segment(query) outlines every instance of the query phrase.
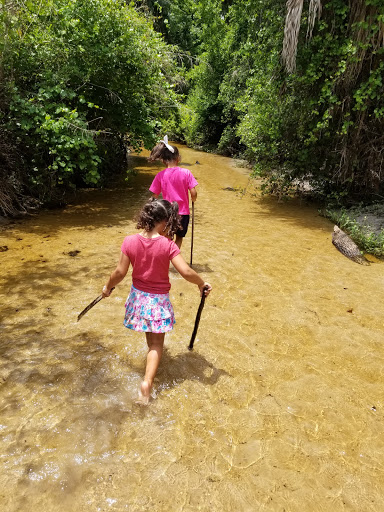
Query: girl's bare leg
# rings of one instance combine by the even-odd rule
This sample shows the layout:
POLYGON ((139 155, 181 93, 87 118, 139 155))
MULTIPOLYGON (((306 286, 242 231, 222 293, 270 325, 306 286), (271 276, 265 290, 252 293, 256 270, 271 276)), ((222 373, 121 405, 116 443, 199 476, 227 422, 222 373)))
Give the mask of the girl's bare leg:
POLYGON ((140 403, 148 404, 153 381, 162 357, 165 333, 151 333, 146 333, 146 337, 148 348, 146 367, 144 379, 141 385, 140 392, 141 390, 141 395, 139 399, 140 403))

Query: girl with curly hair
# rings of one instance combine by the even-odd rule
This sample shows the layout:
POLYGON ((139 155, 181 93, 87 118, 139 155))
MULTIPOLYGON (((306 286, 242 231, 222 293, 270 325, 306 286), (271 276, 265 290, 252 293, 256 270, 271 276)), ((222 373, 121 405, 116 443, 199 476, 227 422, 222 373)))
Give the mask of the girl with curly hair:
POLYGON ((204 294, 208 295, 212 288, 210 284, 205 282, 184 260, 177 245, 172 240, 175 233, 179 228, 178 202, 171 203, 166 200, 152 199, 145 204, 138 217, 137 229, 142 229, 140 233, 128 236, 123 241, 119 263, 104 287, 102 293, 103 297, 109 297, 113 288, 124 279, 131 264, 133 268, 131 290, 125 305, 126 309, 124 324, 127 328, 141 332, 145 332, 148 349, 145 374, 139 393, 139 403, 147 405, 149 401, 152 385, 162 356, 165 333, 172 330, 175 322, 173 308, 169 298, 169 292, 171 285, 169 279, 169 265, 170 261, 183 278, 192 283, 197 285, 201 295, 205 286, 204 294))

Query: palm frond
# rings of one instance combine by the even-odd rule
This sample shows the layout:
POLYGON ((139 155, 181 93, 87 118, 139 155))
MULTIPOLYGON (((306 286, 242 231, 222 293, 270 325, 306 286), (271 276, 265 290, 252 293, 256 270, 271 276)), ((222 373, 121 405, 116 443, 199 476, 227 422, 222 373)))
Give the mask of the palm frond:
MULTIPOLYGON (((301 22, 301 18, 304 0, 286 0, 287 11, 285 23, 282 56, 283 63, 288 73, 292 73, 296 67, 296 57, 298 40, 301 22)), ((307 38, 311 38, 316 17, 320 17, 321 13, 321 0, 310 0, 308 18, 307 38)))
POLYGON ((288 73, 294 72, 296 65, 296 58, 298 38, 301 22, 301 17, 303 6, 303 0, 287 0, 287 11, 285 23, 282 56, 282 60, 288 73))

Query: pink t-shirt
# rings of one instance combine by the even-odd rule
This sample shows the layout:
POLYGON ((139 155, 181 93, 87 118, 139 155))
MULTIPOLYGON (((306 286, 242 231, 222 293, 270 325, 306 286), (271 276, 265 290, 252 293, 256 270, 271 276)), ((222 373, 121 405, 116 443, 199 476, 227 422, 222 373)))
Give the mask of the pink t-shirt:
POLYGON ((133 286, 139 290, 149 293, 164 294, 168 293, 171 287, 169 280, 169 262, 180 253, 180 250, 174 242, 163 236, 159 236, 154 238, 146 238, 139 234, 134 234, 125 238, 121 247, 121 251, 128 256, 133 267, 132 280, 133 286))
POLYGON ((179 206, 179 215, 187 215, 190 213, 188 191, 198 185, 198 183, 191 172, 187 169, 178 167, 170 167, 172 168, 167 168, 158 173, 154 179, 149 190, 153 193, 157 195, 161 193, 163 198, 171 202, 176 201, 179 206))

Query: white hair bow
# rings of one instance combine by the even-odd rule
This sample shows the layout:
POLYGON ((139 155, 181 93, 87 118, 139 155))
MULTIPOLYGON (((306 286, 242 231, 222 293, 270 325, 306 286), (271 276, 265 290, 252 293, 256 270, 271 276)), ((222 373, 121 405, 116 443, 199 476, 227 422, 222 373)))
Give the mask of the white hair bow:
POLYGON ((163 140, 162 140, 159 142, 163 142, 167 148, 167 149, 173 153, 174 153, 175 150, 174 149, 171 145, 168 144, 168 137, 169 136, 165 135, 163 140))

